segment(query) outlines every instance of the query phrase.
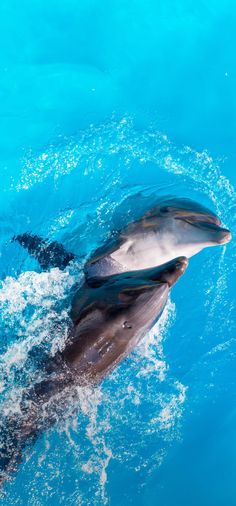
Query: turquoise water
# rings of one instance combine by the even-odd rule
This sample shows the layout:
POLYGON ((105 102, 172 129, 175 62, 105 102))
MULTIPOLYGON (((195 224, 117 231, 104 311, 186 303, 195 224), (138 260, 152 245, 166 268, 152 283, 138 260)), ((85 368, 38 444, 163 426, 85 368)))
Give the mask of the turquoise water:
MULTIPOLYGON (((1 335, 0 378, 1 396, 8 410, 16 410, 25 376, 35 382, 38 374, 29 358, 34 345, 47 346, 53 353, 63 341, 67 328, 67 312, 66 299, 74 282, 82 278, 82 267, 92 250, 104 242, 112 230, 139 212, 141 196, 173 194, 193 198, 215 210, 235 237, 236 183, 235 162, 236 81, 235 60, 236 32, 236 10, 234 1, 133 1, 30 1, 14 2, 1 1, 0 12, 0 88, 1 104, 0 127, 0 228, 0 276, 1 335), (12 235, 29 231, 60 241, 78 256, 77 263, 63 272, 53 269, 46 274, 17 244, 11 243, 12 235)), ((235 240, 225 247, 208 249, 192 259, 185 275, 174 288, 162 318, 134 353, 94 391, 81 390, 77 414, 72 407, 58 425, 40 438, 27 454, 14 479, 5 485, 0 496, 0 503, 6 505, 81 505, 122 504, 174 506, 236 506, 235 371, 236 354, 235 291, 235 240)))

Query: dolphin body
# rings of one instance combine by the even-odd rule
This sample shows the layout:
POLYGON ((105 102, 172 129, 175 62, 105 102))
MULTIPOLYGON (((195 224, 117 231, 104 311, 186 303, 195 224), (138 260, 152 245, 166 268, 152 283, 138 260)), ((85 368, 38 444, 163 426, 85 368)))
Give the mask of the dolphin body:
POLYGON ((71 332, 62 350, 46 360, 43 369, 43 378, 32 387, 26 388, 22 396, 20 414, 7 418, 1 430, 0 451, 0 484, 9 478, 9 473, 15 471, 22 458, 23 451, 28 444, 32 444, 38 435, 53 424, 64 410, 68 398, 76 387, 83 386, 96 385, 130 353, 160 316, 166 303, 169 291, 173 285, 185 271, 188 261, 185 257, 180 257, 160 267, 116 275, 105 278, 92 278, 89 286, 86 282, 76 293, 72 302, 71 317, 73 325, 71 332))
MULTIPOLYGON (((130 223, 123 229, 114 233, 111 239, 93 253, 85 265, 85 273, 88 283, 90 278, 107 276, 119 273, 145 269, 160 265, 180 256, 191 257, 206 247, 225 244, 231 240, 231 234, 229 230, 222 227, 221 221, 214 213, 202 205, 188 198, 164 197, 156 205, 137 220, 130 223)), ((64 269, 76 256, 72 253, 67 253, 63 246, 55 241, 51 244, 37 236, 26 233, 13 238, 24 247, 28 249, 29 253, 37 259, 43 269, 54 266, 64 269)))
POLYGON ((115 273, 148 268, 166 263, 172 259, 182 255, 189 258, 196 254, 206 247, 221 245, 231 240, 231 234, 229 230, 222 227, 220 219, 212 211, 191 199, 170 197, 164 198, 154 207, 137 220, 132 222, 125 228, 115 235, 112 241, 107 242, 103 247, 96 250, 85 266, 85 271, 88 278, 95 276, 107 276, 115 273))

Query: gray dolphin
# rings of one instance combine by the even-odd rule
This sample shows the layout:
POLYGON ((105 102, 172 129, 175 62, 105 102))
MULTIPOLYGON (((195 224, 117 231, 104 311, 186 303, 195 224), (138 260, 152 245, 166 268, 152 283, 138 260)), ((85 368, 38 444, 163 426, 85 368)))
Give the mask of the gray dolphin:
MULTIPOLYGON (((219 219, 212 211, 188 198, 163 197, 158 204, 147 212, 139 219, 130 223, 122 230, 115 232, 112 237, 103 247, 96 250, 85 264, 85 273, 88 280, 92 277, 107 276, 118 273, 148 268, 163 264, 174 258, 181 256, 191 257, 206 247, 224 244, 231 240, 231 234, 229 230, 222 227, 219 219)), ((68 253, 62 245, 55 241, 51 243, 35 235, 24 233, 13 238, 23 246, 28 249, 29 253, 37 259, 43 269, 51 267, 57 267, 63 269, 77 256, 72 253, 68 253)))
POLYGON ((22 452, 27 445, 32 443, 41 432, 52 425, 64 410, 68 398, 76 387, 97 384, 129 354, 157 320, 161 314, 168 296, 169 290, 184 272, 188 263, 186 257, 180 257, 162 266, 131 273, 125 273, 102 279, 94 278, 91 282, 91 286, 86 284, 76 292, 72 304, 71 316, 73 325, 70 335, 62 350, 53 357, 45 361, 43 369, 45 377, 32 387, 28 387, 23 394, 21 404, 21 413, 5 420, 4 427, 1 431, 0 450, 0 483, 5 481, 9 477, 9 473, 16 469, 22 458, 22 452))
POLYGON ((222 227, 219 219, 212 211, 188 198, 180 198, 171 197, 163 199, 153 208, 136 221, 129 224, 102 247, 95 251, 85 266, 86 273, 88 278, 95 276, 105 276, 120 272, 149 268, 153 266, 163 264, 174 258, 181 256, 191 257, 206 247, 224 244, 231 240, 231 234, 229 230, 222 227))

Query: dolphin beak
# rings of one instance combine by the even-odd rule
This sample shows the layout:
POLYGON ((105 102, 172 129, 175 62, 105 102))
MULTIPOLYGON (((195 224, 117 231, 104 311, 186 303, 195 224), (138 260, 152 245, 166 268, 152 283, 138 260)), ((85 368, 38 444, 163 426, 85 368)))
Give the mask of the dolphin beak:
POLYGON ((231 241, 232 239, 232 235, 230 231, 226 229, 221 229, 221 234, 218 240, 218 243, 221 244, 225 244, 231 241))
POLYGON ((164 283, 168 284, 169 288, 173 286, 182 275, 185 271, 188 265, 188 258, 184 257, 179 257, 157 267, 143 271, 144 277, 147 279, 155 281, 160 283, 164 283))
POLYGON ((168 283, 169 287, 171 287, 175 284, 185 271, 188 265, 188 259, 185 257, 180 257, 170 262, 170 265, 168 266, 166 272, 166 276, 163 272, 163 274, 166 278, 166 282, 168 283))
POLYGON ((216 223, 199 221, 192 223, 192 224, 197 227, 204 231, 209 233, 209 240, 214 243, 217 244, 223 244, 227 243, 231 241, 232 237, 230 230, 221 227, 220 224, 216 223))

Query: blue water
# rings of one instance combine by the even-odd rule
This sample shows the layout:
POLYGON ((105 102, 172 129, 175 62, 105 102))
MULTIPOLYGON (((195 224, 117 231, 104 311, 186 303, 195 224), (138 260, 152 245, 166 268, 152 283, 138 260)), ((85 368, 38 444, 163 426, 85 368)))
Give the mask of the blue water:
MULTIPOLYGON (((0 7, 0 90, 1 104, 0 127, 0 251, 0 315, 1 329, 0 384, 2 401, 9 412, 16 411, 25 378, 37 379, 37 372, 29 358, 31 349, 37 344, 54 352, 62 343, 67 331, 67 312, 66 299, 74 282, 82 278, 82 267, 92 250, 103 243, 113 229, 138 213, 142 196, 173 194, 193 198, 215 210, 226 226, 236 235, 236 170, 236 93, 235 49, 236 45, 236 7, 233 1, 145 0, 92 0, 2 1, 0 7), (11 243, 12 235, 26 231, 58 240, 78 255, 78 261, 64 272, 54 269, 46 274, 18 245, 11 243)), ((192 258, 187 272, 174 288, 162 318, 135 352, 94 391, 81 390, 77 414, 71 409, 55 427, 41 437, 33 448, 29 448, 16 476, 1 490, 0 503, 5 506, 88 505, 236 506, 236 377, 235 240, 225 247, 211 248, 192 258)))

